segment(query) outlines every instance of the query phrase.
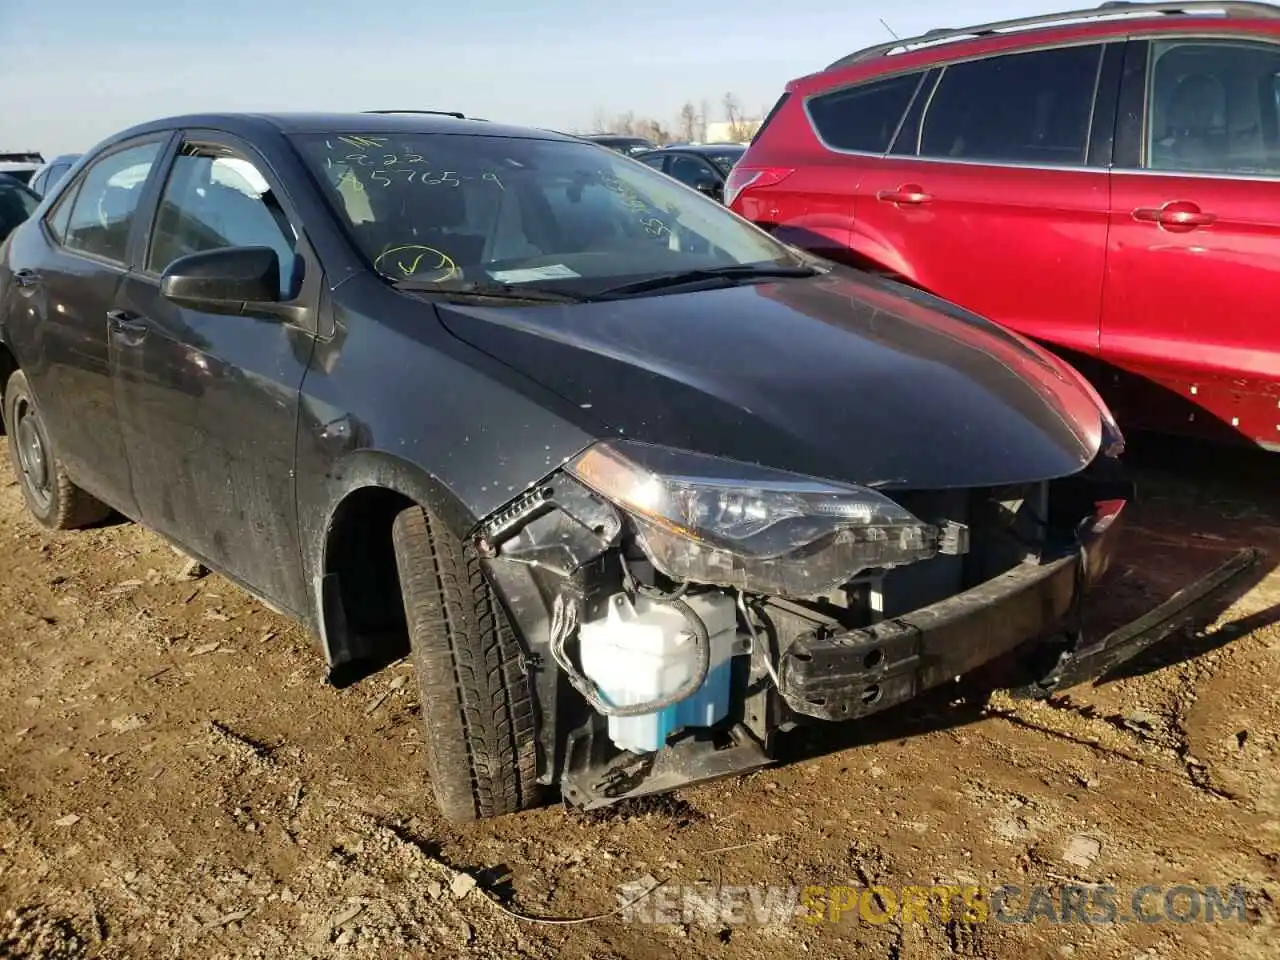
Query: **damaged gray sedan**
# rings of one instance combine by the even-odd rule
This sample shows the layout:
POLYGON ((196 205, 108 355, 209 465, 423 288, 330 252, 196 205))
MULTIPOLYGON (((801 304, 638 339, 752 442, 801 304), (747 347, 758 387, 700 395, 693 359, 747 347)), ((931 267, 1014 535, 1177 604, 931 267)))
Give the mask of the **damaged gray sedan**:
POLYGON ((0 250, 0 375, 10 452, 31 514, 51 529, 91 525, 113 510, 139 521, 316 632, 333 684, 353 684, 412 650, 421 687, 432 786, 443 814, 458 821, 511 813, 560 794, 590 808, 768 764, 781 735, 801 724, 862 719, 1005 658, 1026 664, 1029 689, 1046 691, 1113 664, 1166 634, 1236 583, 1255 558, 1240 556, 1121 633, 1091 644, 1080 636, 1080 607, 1107 566, 1132 488, 1118 469, 1124 440, 1101 400, 1073 369, 1027 341, 929 295, 798 253, 691 189, 619 154, 570 137, 441 115, 182 116, 130 128, 89 152, 0 250))

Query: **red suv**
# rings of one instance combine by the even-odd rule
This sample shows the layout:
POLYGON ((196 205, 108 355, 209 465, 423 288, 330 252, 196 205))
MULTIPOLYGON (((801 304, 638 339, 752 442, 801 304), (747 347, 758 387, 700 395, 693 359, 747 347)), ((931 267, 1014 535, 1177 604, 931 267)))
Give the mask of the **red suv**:
POLYGON ((1227 439, 1240 437, 1280 449, 1280 8, 1269 3, 1110 3, 1098 8, 927 34, 854 52, 821 71, 791 82, 725 186, 731 208, 796 246, 893 276, 1048 344, 1079 366, 1127 425, 1227 439))

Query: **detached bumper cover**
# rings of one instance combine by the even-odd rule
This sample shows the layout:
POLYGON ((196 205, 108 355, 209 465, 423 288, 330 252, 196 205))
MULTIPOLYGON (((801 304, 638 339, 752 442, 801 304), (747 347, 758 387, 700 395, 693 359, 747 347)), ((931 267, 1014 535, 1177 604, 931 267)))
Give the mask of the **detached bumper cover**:
MULTIPOLYGON (((782 656, 779 673, 781 696, 796 713, 830 721, 863 717, 904 702, 967 673, 1011 651, 1029 640, 1074 626, 1072 615, 1088 587, 1106 571, 1119 533, 1125 500, 1098 502, 1093 519, 1080 538, 1079 551, 1044 562, 1027 562, 975 588, 911 613, 861 629, 832 635, 809 634, 794 642, 782 656)), ((1193 620, 1199 612, 1241 582, 1260 557, 1257 551, 1246 550, 1145 616, 1098 643, 1064 653, 1036 689, 1043 691, 1069 685, 1110 669, 1193 620)))

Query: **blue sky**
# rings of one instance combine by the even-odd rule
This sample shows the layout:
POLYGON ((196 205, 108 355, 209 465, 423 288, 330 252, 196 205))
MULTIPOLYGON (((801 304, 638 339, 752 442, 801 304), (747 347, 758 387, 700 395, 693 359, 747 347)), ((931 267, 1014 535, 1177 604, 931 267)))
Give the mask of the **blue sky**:
POLYGON ((576 0, 462 0, 456 4, 378 0, 0 0, 0 85, 5 101, 0 117, 0 150, 81 151, 124 126, 161 116, 206 110, 277 110, 407 108, 455 109, 496 120, 568 129, 588 126, 599 110, 611 115, 629 110, 673 123, 683 101, 708 99, 716 120, 724 93, 731 90, 751 114, 772 104, 788 79, 810 72, 859 46, 889 38, 880 16, 900 35, 1072 6, 1069 0, 983 0, 966 4, 921 0, 894 4, 852 0, 811 0, 794 6, 775 0, 743 0, 699 6, 686 0, 645 0, 629 3, 576 0))

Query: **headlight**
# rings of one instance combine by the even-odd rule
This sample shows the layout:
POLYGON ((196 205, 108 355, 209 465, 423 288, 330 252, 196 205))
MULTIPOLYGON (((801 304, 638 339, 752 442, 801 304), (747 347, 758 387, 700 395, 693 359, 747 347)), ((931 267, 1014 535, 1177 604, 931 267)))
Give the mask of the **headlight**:
POLYGON ((884 495, 868 488, 805 477, 754 465, 633 442, 612 441, 595 444, 565 467, 581 482, 630 514, 640 544, 657 569, 672 579, 735 587, 751 592, 802 597, 828 593, 865 568, 902 565, 931 557, 938 551, 938 532, 884 495))

